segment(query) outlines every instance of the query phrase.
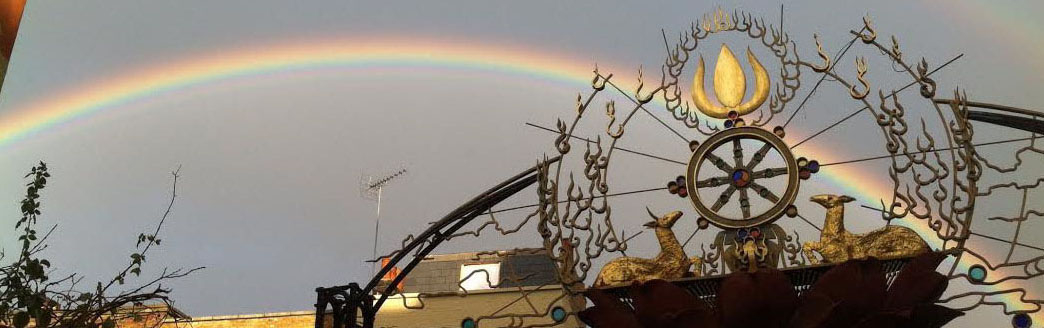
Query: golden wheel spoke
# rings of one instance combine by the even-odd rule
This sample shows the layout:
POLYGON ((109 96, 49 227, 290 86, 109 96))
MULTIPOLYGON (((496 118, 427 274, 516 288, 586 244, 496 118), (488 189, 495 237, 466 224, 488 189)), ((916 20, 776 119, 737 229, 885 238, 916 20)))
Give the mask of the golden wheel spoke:
POLYGON ((773 193, 767 188, 755 182, 750 182, 749 185, 750 188, 755 190, 758 194, 760 196, 774 203, 779 201, 779 197, 773 193))
POLYGON ((698 188, 715 187, 727 184, 731 182, 731 177, 725 176, 721 177, 714 177, 703 180, 697 182, 695 186, 698 188))
POLYGON ((732 140, 733 146, 733 156, 735 164, 735 168, 739 169, 744 168, 743 163, 743 151, 741 143, 739 138, 732 140))
POLYGON ((724 160, 717 156, 709 152, 705 156, 714 166, 718 168, 724 172, 731 174, 734 170, 734 168, 727 164, 724 160))
POLYGON ((761 163, 768 151, 772 149, 771 144, 765 143, 752 157, 750 161, 745 167, 746 169, 751 170, 761 163))
POLYGON ((736 191, 736 187, 730 185, 719 197, 715 204, 714 203, 710 210, 716 211, 720 210, 731 198, 732 194, 736 191))
POLYGON ((770 178, 785 174, 787 173, 787 168, 783 167, 784 168, 770 168, 758 171, 751 173, 751 179, 761 179, 770 178))
POLYGON ((746 219, 751 217, 750 206, 747 188, 740 188, 740 196, 739 200, 741 211, 742 209, 743 218, 746 219))

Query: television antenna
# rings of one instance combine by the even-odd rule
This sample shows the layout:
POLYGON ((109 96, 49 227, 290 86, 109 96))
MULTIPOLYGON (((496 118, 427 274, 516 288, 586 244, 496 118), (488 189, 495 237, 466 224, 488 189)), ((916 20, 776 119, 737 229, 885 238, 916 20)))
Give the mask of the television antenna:
POLYGON ((377 245, 379 237, 379 232, 380 218, 383 190, 387 186, 393 181, 403 176, 407 173, 407 169, 403 167, 392 173, 378 176, 368 175, 363 175, 360 181, 360 193, 363 198, 376 201, 376 211, 375 228, 373 244, 373 250, 371 258, 376 264, 377 245))

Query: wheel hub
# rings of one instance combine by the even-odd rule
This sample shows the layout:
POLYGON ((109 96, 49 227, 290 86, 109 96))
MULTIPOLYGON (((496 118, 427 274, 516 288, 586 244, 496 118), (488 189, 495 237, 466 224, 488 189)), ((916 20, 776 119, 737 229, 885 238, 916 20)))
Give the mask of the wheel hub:
POLYGON ((736 169, 732 174, 732 184, 739 188, 744 188, 748 186, 753 180, 749 171, 745 169, 736 169))

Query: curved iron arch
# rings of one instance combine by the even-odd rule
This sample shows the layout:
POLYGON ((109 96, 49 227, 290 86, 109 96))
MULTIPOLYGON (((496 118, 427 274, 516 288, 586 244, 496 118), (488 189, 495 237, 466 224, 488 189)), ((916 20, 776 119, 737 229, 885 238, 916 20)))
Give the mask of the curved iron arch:
MULTIPOLYGON (((970 101, 966 101, 964 104, 971 107, 990 109, 1006 113, 998 113, 979 111, 968 111, 968 119, 970 120, 1013 128, 1040 134, 1044 134, 1044 121, 1038 120, 1039 117, 1044 117, 1044 113, 1036 111, 1015 107, 1003 105, 970 101), (1012 113, 1031 116, 1031 118, 1009 114, 1004 114, 1007 113, 1012 113)), ((956 101, 952 99, 938 99, 934 102, 942 104, 949 104, 956 101)))
POLYGON ((373 328, 376 314, 397 285, 409 274, 420 261, 450 236, 475 218, 485 213, 492 207, 536 182, 538 178, 538 170, 541 166, 559 161, 561 155, 545 160, 498 184, 473 198, 430 225, 427 229, 419 234, 403 248, 397 251, 390 257, 388 265, 384 265, 363 288, 357 283, 339 286, 316 288, 317 297, 315 319, 315 328, 324 328, 326 314, 332 314, 333 328, 357 327, 357 316, 361 314, 363 320, 362 327, 373 328), (372 293, 382 278, 409 254, 415 250, 414 256, 380 294, 380 297, 375 299, 372 293), (327 308, 332 308, 328 313, 327 308))

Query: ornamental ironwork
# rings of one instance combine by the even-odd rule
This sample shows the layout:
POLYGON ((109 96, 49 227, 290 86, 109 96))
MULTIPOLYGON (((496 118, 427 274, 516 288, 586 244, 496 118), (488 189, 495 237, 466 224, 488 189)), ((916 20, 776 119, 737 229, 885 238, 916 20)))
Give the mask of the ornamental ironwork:
MULTIPOLYGON (((1025 286, 1040 285, 1044 267, 1044 249, 1027 240, 1022 226, 1044 216, 1028 199, 1044 178, 1035 178, 1028 154, 1044 154, 1035 141, 1044 130, 1037 111, 970 101, 962 90, 941 91, 933 74, 961 58, 961 54, 935 65, 902 51, 897 36, 878 37, 885 32, 868 17, 844 34, 849 41, 835 48, 824 46, 817 34, 808 39, 816 46, 806 53, 785 30, 747 12, 717 10, 702 16, 677 35, 662 34, 667 53, 657 78, 650 80, 640 68, 634 85, 614 80, 614 75, 594 67, 589 89, 579 94, 571 114, 550 128, 529 124, 553 132, 552 155, 536 161, 534 167, 479 196, 432 225, 424 233, 403 239, 403 248, 386 254, 392 265, 406 263, 403 274, 442 242, 489 233, 505 235, 535 231, 544 249, 555 262, 562 296, 538 305, 521 292, 515 301, 531 302, 532 314, 470 313, 461 317, 461 325, 531 327, 575 324, 576 311, 555 305, 565 301, 582 301, 584 293, 596 288, 628 302, 630 284, 664 278, 713 305, 719 282, 731 273, 782 270, 798 293, 804 292, 828 269, 848 260, 879 258, 889 285, 907 262, 923 254, 946 256, 940 271, 952 287, 935 303, 964 313, 982 307, 996 307, 1011 317, 1013 327, 1029 326, 1044 301, 1028 292, 1025 286), (882 163, 868 179, 888 185, 889 192, 878 199, 858 199, 821 178, 822 172, 868 162, 882 163), (847 121, 846 128, 875 138, 844 146, 847 150, 864 152, 860 158, 823 160, 824 153, 802 146, 832 132, 847 121), (654 187, 632 189, 618 188, 615 181, 624 175, 633 181, 639 173, 662 172, 619 163, 621 154, 677 167, 664 176, 645 180, 654 187), (627 144, 636 120, 648 120, 664 130, 657 147, 627 144), (536 204, 497 209, 493 206, 535 184, 536 204), (828 107, 841 118, 825 120, 809 102, 829 92, 836 96, 828 107), (847 218, 879 218, 874 230, 855 234, 844 226, 847 218), (975 129, 1004 129, 1017 138, 982 142, 975 139, 975 129), (647 259, 631 247, 638 237, 654 238, 660 252, 647 259), (717 53, 711 85, 714 97, 708 95, 704 55, 717 53), (909 83, 893 86, 876 83, 873 74, 893 74, 909 83), (643 226, 619 216, 643 212, 653 219, 643 226), (789 130, 797 119, 819 128, 799 134, 789 130), (654 154, 651 150, 669 142, 676 144, 674 154, 654 154), (1015 233, 1002 237, 983 225, 1005 226, 1015 233), (1002 243, 1003 251, 985 252, 982 241, 1002 243), (818 239, 803 242, 798 230, 817 231, 818 239), (743 50, 750 79, 732 49, 743 50), (808 218, 819 206, 826 212, 822 221, 808 218), (508 223, 506 215, 532 209, 528 214, 508 223), (666 201, 680 198, 688 201, 664 207, 666 201), (822 193, 803 198, 801 193, 811 189, 822 193), (1016 207, 1015 215, 995 213, 1016 207), (976 206, 984 201, 1007 205, 976 206)), ((319 289, 317 328, 331 303, 323 295, 342 295, 338 304, 367 303, 334 310, 333 315, 370 317, 357 324, 370 327, 383 302, 402 278, 391 281, 383 292, 372 293, 386 267, 365 287, 319 289)))

